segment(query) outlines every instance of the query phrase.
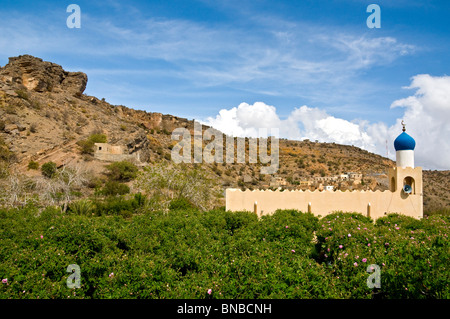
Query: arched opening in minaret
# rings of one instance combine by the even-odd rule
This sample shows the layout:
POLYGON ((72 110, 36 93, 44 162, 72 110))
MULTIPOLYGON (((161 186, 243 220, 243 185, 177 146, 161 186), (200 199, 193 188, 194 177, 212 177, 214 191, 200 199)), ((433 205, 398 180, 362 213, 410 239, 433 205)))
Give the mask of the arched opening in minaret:
POLYGON ((403 182, 403 186, 407 185, 411 186, 411 193, 409 194, 415 194, 415 182, 413 177, 409 176, 408 176, 404 178, 403 182))

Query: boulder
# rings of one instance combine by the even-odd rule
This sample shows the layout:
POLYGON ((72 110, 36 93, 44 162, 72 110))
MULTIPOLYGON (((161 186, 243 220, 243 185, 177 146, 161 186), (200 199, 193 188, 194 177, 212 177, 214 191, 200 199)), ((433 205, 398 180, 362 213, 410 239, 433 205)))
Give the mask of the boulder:
POLYGON ((43 61, 42 59, 28 55, 21 55, 21 56, 9 58, 9 63, 0 69, 0 81, 17 89, 24 89, 38 92, 59 91, 67 92, 73 95, 81 95, 85 90, 87 83, 87 74, 80 72, 70 72, 66 71, 59 65, 54 63, 43 61))

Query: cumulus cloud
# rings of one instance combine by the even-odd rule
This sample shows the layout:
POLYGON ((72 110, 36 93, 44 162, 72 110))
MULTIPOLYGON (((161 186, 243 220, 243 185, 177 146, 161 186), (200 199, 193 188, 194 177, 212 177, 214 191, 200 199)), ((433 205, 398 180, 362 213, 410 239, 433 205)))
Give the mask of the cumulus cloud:
POLYGON ((241 103, 238 107, 234 107, 228 110, 224 109, 220 110, 218 115, 214 118, 208 117, 206 121, 202 121, 203 124, 211 126, 229 135, 240 137, 259 137, 262 131, 260 129, 280 128, 281 124, 281 121, 276 112, 276 108, 261 102, 257 102, 252 105, 245 103, 241 103))
POLYGON ((324 142, 335 142, 341 144, 350 144, 367 149, 374 150, 375 148, 368 134, 364 132, 360 124, 331 116, 323 110, 316 108, 309 107, 305 105, 294 109, 286 119, 280 119, 274 106, 268 105, 262 102, 255 102, 254 104, 242 103, 237 107, 229 109, 222 109, 216 117, 210 117, 201 123, 214 127, 229 135, 244 137, 259 137, 262 129, 268 129, 269 134, 271 128, 276 128, 279 132, 279 137, 297 140, 309 139, 324 142))
MULTIPOLYGON (((437 77, 426 74, 421 74, 413 77, 411 84, 407 89, 416 89, 415 94, 406 98, 394 101, 391 106, 392 108, 401 107, 405 109, 403 119, 407 126, 407 131, 416 141, 415 159, 417 164, 426 167, 441 169, 450 169, 450 127, 448 123, 450 116, 450 76, 437 77)), ((396 125, 398 128, 401 119, 398 119, 396 125)))
POLYGON ((450 127, 447 122, 450 118, 450 76, 436 77, 426 74, 414 76, 408 89, 416 89, 413 95, 393 102, 391 108, 401 107, 405 110, 402 118, 397 119, 395 124, 389 127, 385 122, 371 123, 366 120, 356 120, 350 121, 332 116, 324 110, 304 105, 295 109, 284 119, 280 118, 275 107, 259 101, 253 104, 244 103, 230 109, 223 109, 214 117, 210 117, 201 123, 214 127, 229 135, 244 137, 258 137, 260 133, 260 128, 279 128, 279 137, 297 140, 309 139, 356 146, 386 156, 386 140, 389 148, 389 157, 395 159, 393 144, 394 139, 401 133, 401 123, 402 119, 407 125, 407 131, 416 141, 416 165, 429 169, 450 169, 450 127))

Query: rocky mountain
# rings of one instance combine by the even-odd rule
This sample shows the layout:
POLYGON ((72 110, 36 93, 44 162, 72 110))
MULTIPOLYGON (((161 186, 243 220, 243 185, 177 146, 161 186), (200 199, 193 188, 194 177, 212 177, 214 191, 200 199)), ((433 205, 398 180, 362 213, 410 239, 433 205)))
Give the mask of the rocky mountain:
MULTIPOLYGON (((87 75, 81 72, 67 72, 59 65, 28 55, 9 58, 8 64, 0 68, 0 162, 6 163, 10 169, 31 176, 40 172, 27 169, 30 162, 44 163, 50 161, 60 166, 71 163, 82 163, 90 167, 95 174, 102 174, 106 163, 90 152, 83 151, 82 144, 94 134, 103 134, 110 145, 120 146, 125 154, 138 154, 141 164, 152 164, 164 161, 171 161, 171 150, 177 142, 171 139, 171 133, 176 128, 186 128, 193 133, 194 121, 170 115, 135 110, 122 105, 113 105, 102 99, 84 94, 88 79, 87 75)), ((250 164, 226 163, 201 164, 225 187, 258 188, 319 188, 328 184, 340 189, 387 189, 386 169, 396 163, 391 160, 353 146, 307 141, 295 141, 280 139, 280 168, 275 176, 260 174, 261 163, 250 164), (332 179, 350 172, 362 174, 357 180, 332 179)), ((446 208, 450 207, 450 198, 448 194, 449 171, 424 171, 424 200, 425 210, 446 208)))

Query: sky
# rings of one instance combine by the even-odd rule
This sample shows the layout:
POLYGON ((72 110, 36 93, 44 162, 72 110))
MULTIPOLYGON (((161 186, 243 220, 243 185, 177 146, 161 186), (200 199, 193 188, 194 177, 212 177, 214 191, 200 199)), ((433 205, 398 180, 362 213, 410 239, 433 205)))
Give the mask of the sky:
POLYGON ((61 65, 67 71, 82 71, 88 75, 86 94, 106 99, 111 104, 194 119, 232 135, 258 137, 262 128, 279 128, 279 137, 300 140, 307 139, 357 146, 372 152, 395 159, 394 140, 401 132, 401 121, 405 121, 407 132, 416 140, 415 165, 428 169, 450 169, 450 85, 450 0, 386 0, 300 0, 294 1, 276 0, 164 0, 48 1, 2 0, 0 7, 0 67, 8 63, 8 57, 30 54, 61 65), (80 28, 68 28, 67 21, 73 11, 66 12, 71 3, 80 7, 80 28), (366 9, 371 3, 379 6, 380 28, 369 28, 367 21, 373 12, 366 9))

